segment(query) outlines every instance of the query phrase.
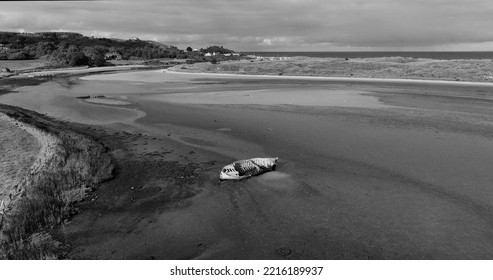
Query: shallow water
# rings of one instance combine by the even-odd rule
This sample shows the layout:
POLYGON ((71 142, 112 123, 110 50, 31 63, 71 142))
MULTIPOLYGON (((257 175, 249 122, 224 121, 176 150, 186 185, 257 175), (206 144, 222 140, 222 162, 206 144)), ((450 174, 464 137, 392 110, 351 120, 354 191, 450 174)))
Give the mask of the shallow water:
POLYGON ((310 81, 284 81, 249 78, 175 78, 155 72, 97 75, 97 81, 89 77, 66 88, 60 83, 52 83, 40 88, 23 88, 18 96, 0 97, 15 104, 23 103, 55 116, 78 122, 114 124, 120 122, 139 128, 154 136, 167 137, 185 145, 215 153, 220 167, 237 159, 257 157, 280 157, 276 171, 238 182, 217 183, 218 172, 209 171, 211 177, 201 193, 191 199, 189 206, 157 215, 155 223, 118 241, 108 241, 109 246, 139 248, 141 240, 151 240, 162 258, 180 258, 189 244, 206 243, 206 249, 196 258, 280 258, 275 251, 282 247, 290 247, 290 258, 319 259, 403 259, 456 259, 493 258, 493 197, 491 168, 493 161, 492 112, 486 108, 492 95, 491 90, 425 87, 350 84, 310 81), (137 107, 131 109, 79 102, 74 97, 89 93, 123 98, 137 107), (41 95, 37 104, 31 101, 33 94, 41 95), (356 102, 340 102, 345 98, 353 98, 356 102), (430 88, 434 90, 432 99, 426 93, 430 88))

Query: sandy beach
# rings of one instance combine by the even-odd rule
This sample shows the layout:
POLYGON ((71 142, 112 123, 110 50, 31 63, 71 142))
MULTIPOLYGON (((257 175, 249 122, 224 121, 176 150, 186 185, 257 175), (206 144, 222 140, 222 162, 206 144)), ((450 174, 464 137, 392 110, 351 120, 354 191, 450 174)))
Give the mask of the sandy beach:
POLYGON ((55 235, 72 246, 69 257, 79 259, 493 259, 492 215, 493 199, 491 167, 493 160, 493 118, 491 85, 413 81, 351 80, 194 74, 173 73, 160 70, 85 76, 81 79, 69 77, 51 80, 35 86, 18 87, 16 92, 0 96, 0 103, 20 106, 59 119, 72 128, 91 135, 107 145, 118 166, 115 179, 101 184, 88 199, 76 205, 80 213, 60 227, 55 235), (253 157, 280 157, 277 170, 245 181, 220 183, 218 177, 220 168, 234 160, 253 157), (107 99, 125 101, 125 107, 111 102, 88 103, 76 98, 84 95, 104 95, 107 99))

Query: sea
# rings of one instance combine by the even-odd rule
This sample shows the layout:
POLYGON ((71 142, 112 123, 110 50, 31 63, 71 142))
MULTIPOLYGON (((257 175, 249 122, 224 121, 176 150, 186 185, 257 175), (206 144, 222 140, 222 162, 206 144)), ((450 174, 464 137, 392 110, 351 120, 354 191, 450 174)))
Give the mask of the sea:
POLYGON ((470 52, 466 51, 451 51, 443 52, 435 51, 431 52, 425 51, 416 52, 396 51, 362 52, 340 52, 342 51, 334 52, 250 52, 246 51, 241 53, 249 55, 253 55, 265 57, 294 57, 299 56, 325 58, 360 58, 383 57, 400 57, 423 58, 444 60, 467 59, 493 59, 493 51, 470 52))

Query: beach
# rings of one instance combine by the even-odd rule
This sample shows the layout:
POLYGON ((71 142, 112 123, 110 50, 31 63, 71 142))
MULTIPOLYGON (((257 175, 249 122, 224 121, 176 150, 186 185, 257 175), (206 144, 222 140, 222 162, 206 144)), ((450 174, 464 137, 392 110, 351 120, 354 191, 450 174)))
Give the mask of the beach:
POLYGON ((172 71, 152 70, 53 79, 34 86, 17 87, 16 92, 0 96, 1 103, 23 107, 60 120, 68 127, 104 143, 116 162, 117 169, 115 178, 99 185, 87 199, 77 204, 78 213, 60 226, 54 235, 70 244, 69 258, 80 259, 491 259, 493 246, 491 209, 493 205, 492 177, 489 170, 493 161, 493 117, 491 84, 481 83, 366 80, 344 80, 309 77, 250 76, 177 73, 172 71), (253 157, 280 157, 277 170, 247 180, 219 183, 219 169, 235 160, 253 157), (102 94, 103 100, 92 104, 76 97, 102 94))

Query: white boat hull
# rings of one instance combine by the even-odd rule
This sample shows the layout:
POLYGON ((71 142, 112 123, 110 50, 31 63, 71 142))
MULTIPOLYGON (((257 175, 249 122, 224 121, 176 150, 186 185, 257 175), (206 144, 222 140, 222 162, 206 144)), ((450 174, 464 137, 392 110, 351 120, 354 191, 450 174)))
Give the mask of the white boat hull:
POLYGON ((223 168, 220 173, 220 180, 239 180, 262 174, 263 173, 273 170, 275 170, 278 158, 255 158, 236 161, 224 167, 223 168))

